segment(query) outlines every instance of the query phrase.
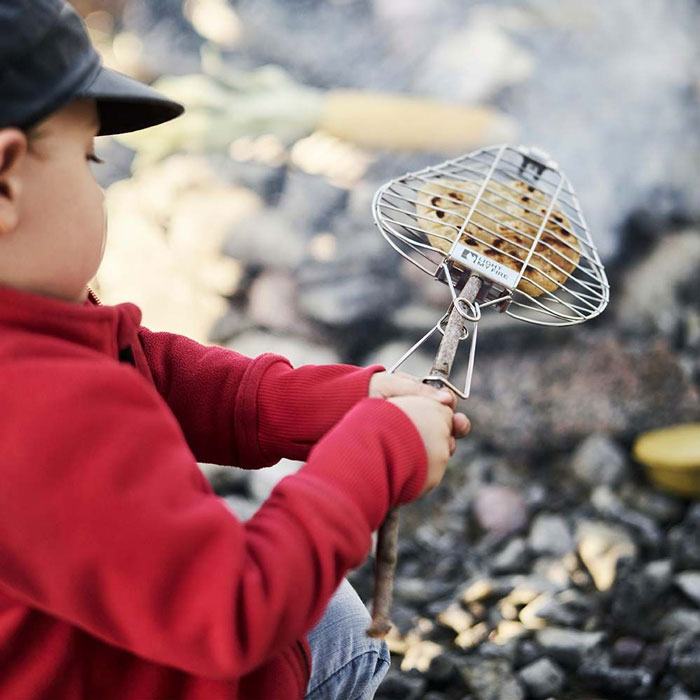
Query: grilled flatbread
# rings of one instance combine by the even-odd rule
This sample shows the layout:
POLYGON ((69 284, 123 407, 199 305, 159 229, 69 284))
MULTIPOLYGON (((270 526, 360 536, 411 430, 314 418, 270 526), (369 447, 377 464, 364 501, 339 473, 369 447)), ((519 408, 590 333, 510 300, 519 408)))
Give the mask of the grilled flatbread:
MULTIPOLYGON (((547 211, 547 198, 541 191, 521 181, 511 181, 505 184, 490 181, 461 237, 462 243, 484 256, 519 272, 547 211)), ((481 186, 477 183, 440 178, 423 183, 417 195, 416 211, 418 224, 425 232, 431 245, 446 253, 450 251, 454 240, 463 226, 481 186)), ((571 223, 558 209, 553 209, 544 230, 517 288, 532 297, 554 291, 564 284, 580 260, 580 246, 571 223)))

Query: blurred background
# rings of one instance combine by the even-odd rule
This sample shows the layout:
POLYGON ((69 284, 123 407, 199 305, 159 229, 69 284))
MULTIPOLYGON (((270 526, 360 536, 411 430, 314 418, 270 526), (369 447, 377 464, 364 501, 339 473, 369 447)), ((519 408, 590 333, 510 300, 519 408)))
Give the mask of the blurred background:
MULTIPOLYGON (((103 264, 93 287, 104 304, 132 301, 142 307, 144 324, 253 355, 272 350, 299 364, 337 362, 390 365, 446 311, 450 291, 396 256, 372 224, 371 197, 384 181, 486 145, 507 142, 538 146, 551 154, 574 186, 611 283, 611 303, 602 316, 579 327, 546 329, 486 311, 480 329, 472 396, 464 406, 473 423, 473 435, 460 446, 442 486, 404 511, 392 634, 393 668, 377 697, 494 700, 516 698, 697 698, 700 694, 700 58, 700 4, 695 0, 491 0, 75 0, 107 65, 153 85, 185 104, 186 115, 166 125, 120 137, 98 139, 96 176, 107 191, 109 236, 103 264)), ((285 462, 256 474, 202 464, 215 489, 242 518, 250 517, 279 479, 300 466, 285 462)), ((428 346, 404 367, 418 377, 427 374, 436 345, 428 346)), ((371 560, 350 578, 366 602, 371 598, 371 560)))

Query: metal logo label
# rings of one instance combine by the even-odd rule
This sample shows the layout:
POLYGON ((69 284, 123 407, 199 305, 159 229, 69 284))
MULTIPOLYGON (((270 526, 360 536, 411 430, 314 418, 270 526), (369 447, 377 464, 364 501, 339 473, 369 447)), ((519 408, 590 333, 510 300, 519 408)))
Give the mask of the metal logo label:
POLYGON ((472 250, 459 242, 456 242, 450 255, 453 260, 460 263, 481 274, 488 279, 510 289, 514 288, 517 282, 519 273, 515 270, 500 264, 472 250))

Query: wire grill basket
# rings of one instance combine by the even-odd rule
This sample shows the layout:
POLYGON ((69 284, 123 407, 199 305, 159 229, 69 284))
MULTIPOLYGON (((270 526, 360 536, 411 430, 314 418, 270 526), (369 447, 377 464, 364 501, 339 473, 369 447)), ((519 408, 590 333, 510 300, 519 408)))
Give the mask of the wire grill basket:
POLYGON ((577 324, 599 315, 609 302, 609 288, 606 276, 571 184, 553 160, 540 150, 520 146, 500 145, 482 149, 390 181, 378 190, 373 201, 373 214, 381 233, 395 250, 423 271, 459 290, 472 272, 483 281, 476 303, 496 305, 512 317, 540 325, 565 326, 577 324))

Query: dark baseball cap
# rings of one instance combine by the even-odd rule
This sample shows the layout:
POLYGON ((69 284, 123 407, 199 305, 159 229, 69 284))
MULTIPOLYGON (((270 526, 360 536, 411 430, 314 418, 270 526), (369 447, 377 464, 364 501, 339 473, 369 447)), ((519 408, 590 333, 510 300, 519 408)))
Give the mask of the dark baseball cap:
POLYGON ((77 98, 91 98, 96 100, 100 123, 99 135, 115 134, 138 130, 170 120, 182 114, 184 107, 153 89, 123 74, 105 67, 91 42, 84 23, 73 7, 62 0, 0 0, 0 128, 11 126, 26 128, 33 126, 77 98))

